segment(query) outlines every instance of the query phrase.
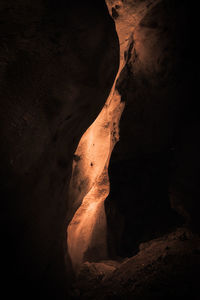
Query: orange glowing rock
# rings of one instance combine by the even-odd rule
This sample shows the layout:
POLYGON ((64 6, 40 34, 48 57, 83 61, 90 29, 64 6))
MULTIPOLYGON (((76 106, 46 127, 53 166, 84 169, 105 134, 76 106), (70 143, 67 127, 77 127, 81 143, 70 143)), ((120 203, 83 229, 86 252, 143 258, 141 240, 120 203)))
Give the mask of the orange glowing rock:
MULTIPOLYGON (((130 33, 133 29, 134 19, 130 17, 129 12, 129 18, 123 17, 116 20, 116 29, 119 37, 120 45, 120 65, 119 70, 109 96, 102 110, 97 118, 83 135, 76 150, 70 186, 69 196, 73 207, 76 211, 67 229, 67 239, 68 249, 74 270, 77 272, 84 261, 96 261, 107 258, 106 227, 106 219, 104 207, 104 201, 109 193, 109 188, 108 167, 111 154, 114 146, 119 139, 119 121, 125 105, 121 100, 120 96, 115 88, 116 81, 121 71, 125 64, 125 57, 124 53, 128 46, 130 39, 130 33)), ((126 11, 122 8, 122 12, 126 15, 126 11)))
MULTIPOLYGON (((70 185, 70 191, 72 196, 83 197, 82 203, 76 212, 67 230, 68 236, 68 249, 74 269, 77 270, 83 261, 92 259, 97 260, 107 258, 106 235, 106 219, 104 207, 104 201, 109 193, 109 189, 108 166, 112 149, 119 138, 118 125, 121 114, 125 104, 120 102, 120 96, 116 97, 109 97, 104 107, 98 117, 85 133, 81 139, 75 154, 82 159, 74 162, 72 177, 70 185), (81 182, 85 182, 85 184, 82 191, 80 191, 81 182)), ((114 89, 112 89, 113 94, 114 89)))

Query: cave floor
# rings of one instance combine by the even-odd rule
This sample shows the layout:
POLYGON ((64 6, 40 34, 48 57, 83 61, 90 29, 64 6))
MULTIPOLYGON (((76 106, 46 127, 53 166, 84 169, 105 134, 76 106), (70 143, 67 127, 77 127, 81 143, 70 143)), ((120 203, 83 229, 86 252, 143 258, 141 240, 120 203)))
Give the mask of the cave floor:
POLYGON ((189 229, 182 227, 160 238, 155 239, 145 243, 140 244, 139 251, 135 256, 118 261, 107 260, 96 263, 89 262, 85 262, 82 266, 76 280, 72 286, 71 295, 72 299, 164 299, 200 299, 199 288, 200 268, 200 238, 189 230, 189 229))

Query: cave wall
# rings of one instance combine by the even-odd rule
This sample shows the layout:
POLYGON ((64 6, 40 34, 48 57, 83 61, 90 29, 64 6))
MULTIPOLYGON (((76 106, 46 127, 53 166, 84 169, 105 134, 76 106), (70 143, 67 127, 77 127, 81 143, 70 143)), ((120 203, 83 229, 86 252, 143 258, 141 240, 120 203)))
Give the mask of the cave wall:
POLYGON ((73 155, 82 134, 96 117, 106 100, 118 69, 118 41, 113 21, 110 16, 103 0, 94 2, 89 0, 71 2, 60 0, 38 1, 9 0, 0 2, 0 27, 1 43, 0 47, 1 85, 0 89, 1 105, 0 113, 1 127, 0 144, 1 184, 1 257, 2 261, 1 272, 4 278, 3 283, 8 299, 14 295, 29 298, 39 296, 46 298, 63 299, 67 288, 67 275, 71 270, 66 251, 66 218, 68 207, 67 196, 73 155), (67 272, 65 265, 65 258, 67 265, 67 272))
POLYGON ((126 58, 126 64, 119 77, 116 87, 125 103, 125 107, 120 124, 120 142, 116 145, 111 158, 109 172, 111 191, 106 203, 108 227, 108 242, 111 255, 116 256, 130 256, 138 250, 139 243, 161 235, 179 224, 186 223, 196 231, 199 231, 199 197, 198 170, 200 165, 198 140, 199 122, 198 111, 197 89, 199 77, 197 73, 198 47, 196 40, 198 26, 195 6, 190 5, 185 1, 172 1, 168 0, 154 1, 110 1, 110 10, 116 23, 124 23, 130 33, 128 45, 124 54, 126 58))

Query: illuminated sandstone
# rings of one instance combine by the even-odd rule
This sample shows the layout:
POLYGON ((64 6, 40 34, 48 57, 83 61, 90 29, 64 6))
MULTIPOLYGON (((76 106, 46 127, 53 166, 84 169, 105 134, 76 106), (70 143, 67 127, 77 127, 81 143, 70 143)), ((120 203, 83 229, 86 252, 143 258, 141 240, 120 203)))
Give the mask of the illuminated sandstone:
POLYGON ((130 42, 130 33, 133 27, 135 18, 127 17, 125 9, 121 17, 116 22, 116 27, 119 38, 120 46, 120 67, 110 94, 101 112, 97 118, 84 134, 81 139, 75 153, 69 194, 72 210, 77 209, 67 229, 67 237, 68 249, 74 270, 78 271, 81 264, 87 260, 92 261, 96 261, 107 258, 106 227, 106 219, 104 207, 104 201, 109 193, 109 188, 108 167, 111 154, 114 146, 119 139, 119 121, 125 104, 121 100, 120 96, 115 88, 116 81, 121 71, 124 66, 126 57, 125 52, 130 42))
POLYGON ((86 260, 97 260, 107 258, 106 235, 106 218, 104 208, 104 201, 109 193, 109 189, 108 166, 111 153, 114 146, 119 138, 118 125, 120 117, 124 107, 124 103, 120 102, 120 96, 112 89, 110 96, 101 112, 96 120, 88 129, 82 137, 75 153, 75 159, 73 165, 73 171, 70 186, 70 195, 74 200, 75 206, 82 202, 81 206, 77 210, 68 228, 68 248, 74 269, 77 270, 82 262, 86 260))
POLYGON ((115 19, 115 23, 120 45, 120 65, 116 78, 109 96, 102 110, 97 118, 84 134, 81 139, 77 148, 74 158, 72 175, 70 185, 69 195, 71 207, 71 211, 76 211, 67 229, 67 241, 69 254, 75 271, 78 271, 81 264, 85 261, 96 261, 107 258, 106 227, 106 219, 104 207, 104 201, 109 193, 108 165, 113 148, 119 139, 119 122, 125 104, 121 101, 121 97, 115 87, 119 75, 126 63, 127 57, 127 51, 130 47, 135 26, 138 24, 146 11, 146 4, 137 2, 130 6, 120 1, 107 0, 107 4, 110 14, 114 14, 112 8, 118 5, 119 11, 119 15, 115 19))

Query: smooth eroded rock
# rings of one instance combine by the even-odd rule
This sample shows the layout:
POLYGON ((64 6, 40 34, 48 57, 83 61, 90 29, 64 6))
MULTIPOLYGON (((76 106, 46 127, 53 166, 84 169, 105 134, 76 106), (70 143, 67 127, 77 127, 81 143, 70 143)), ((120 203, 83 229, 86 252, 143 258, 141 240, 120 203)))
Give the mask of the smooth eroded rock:
POLYGON ((13 1, 0 2, 0 33, 1 37, 0 56, 0 67, 1 85, 0 92, 1 102, 0 117, 1 121, 0 150, 1 178, 1 257, 3 261, 2 272, 8 296, 13 293, 17 296, 29 298, 33 295, 60 299, 64 296, 67 285, 66 273, 71 271, 69 261, 67 257, 67 272, 65 267, 66 245, 66 229, 67 225, 65 221, 68 205, 67 193, 73 155, 82 134, 96 117, 106 100, 118 69, 118 41, 113 21, 108 12, 104 1, 59 1, 49 0, 25 1, 21 0, 13 1))

